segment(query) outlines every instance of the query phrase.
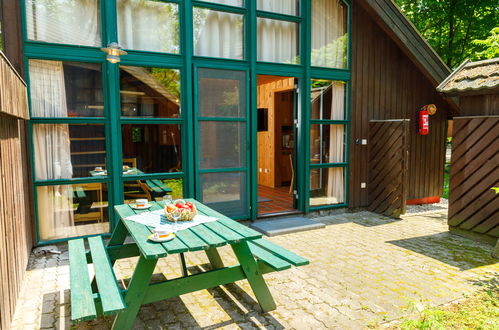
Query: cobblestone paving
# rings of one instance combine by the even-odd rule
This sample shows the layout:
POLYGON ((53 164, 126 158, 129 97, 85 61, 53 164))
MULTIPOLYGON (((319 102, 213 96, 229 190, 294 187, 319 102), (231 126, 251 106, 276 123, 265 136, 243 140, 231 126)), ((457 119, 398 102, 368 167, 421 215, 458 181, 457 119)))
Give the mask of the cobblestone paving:
MULTIPOLYGON (((194 293, 148 305, 142 307, 135 325, 137 329, 225 328, 312 329, 328 328, 347 329, 360 329, 394 319, 410 313, 419 306, 441 304, 460 298, 479 288, 480 284, 499 275, 499 261, 490 257, 491 247, 448 234, 445 215, 438 213, 404 217, 401 221, 388 219, 367 212, 338 214, 317 218, 328 225, 325 229, 273 237, 272 241, 310 259, 311 265, 266 275, 266 280, 279 307, 270 313, 261 313, 248 284, 245 280, 234 284, 194 293)), ((67 251, 60 255, 37 257, 32 255, 13 324, 13 329, 70 328, 69 270, 67 251)), ((165 258, 157 264, 155 280, 180 276, 177 258, 165 258)), ((118 261, 117 277, 125 280, 131 276, 137 258, 131 258, 118 261)), ((108 317, 72 326, 77 329, 108 329, 112 323, 112 318, 108 317)), ((202 253, 189 253, 188 258, 191 273, 206 267, 207 259, 202 253)), ((222 248, 222 258, 234 263, 235 259, 229 248, 222 248)))

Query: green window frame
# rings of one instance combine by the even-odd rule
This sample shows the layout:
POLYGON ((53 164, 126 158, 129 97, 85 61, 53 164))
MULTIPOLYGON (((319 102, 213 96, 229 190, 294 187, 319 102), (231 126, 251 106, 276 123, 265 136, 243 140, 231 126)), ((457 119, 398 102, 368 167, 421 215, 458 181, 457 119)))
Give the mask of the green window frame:
MULTIPOLYGON (((43 241, 39 235, 36 190, 37 186, 96 182, 108 184, 109 193, 109 215, 111 231, 117 220, 112 206, 123 202, 123 182, 132 179, 156 179, 181 178, 183 182, 183 193, 186 198, 198 196, 200 187, 196 187, 196 165, 198 161, 194 145, 197 139, 194 92, 195 67, 208 67, 224 69, 241 69, 247 71, 248 105, 248 138, 251 143, 247 160, 249 211, 249 219, 257 219, 257 159, 256 136, 257 118, 252 112, 256 109, 257 99, 256 95, 257 75, 264 74, 294 77, 298 78, 298 117, 299 133, 296 147, 300 156, 296 161, 296 179, 298 190, 297 209, 305 213, 313 210, 338 207, 340 205, 309 207, 309 170, 314 167, 310 163, 310 115, 310 82, 312 78, 347 81, 346 119, 346 158, 344 164, 334 164, 346 169, 346 203, 340 206, 348 206, 349 138, 349 123, 351 48, 351 14, 350 1, 343 1, 348 7, 348 60, 346 69, 311 67, 311 1, 301 0, 298 16, 273 13, 256 9, 256 1, 244 0, 244 7, 240 7, 195 0, 160 0, 169 3, 176 3, 179 7, 180 41, 180 52, 176 54, 131 50, 127 50, 128 55, 122 56, 120 64, 112 64, 106 61, 104 53, 97 47, 40 42, 27 39, 25 2, 21 0, 22 30, 26 72, 29 92, 29 59, 38 59, 97 63, 102 65, 104 100, 106 116, 102 118, 32 118, 29 123, 31 157, 33 160, 33 125, 40 123, 100 123, 105 125, 106 139, 106 154, 110 175, 106 177, 38 181, 34 182, 36 237, 37 244, 45 244, 68 240, 62 239, 43 241), (181 71, 181 100, 182 112, 180 118, 121 118, 120 112, 119 81, 119 65, 175 68, 181 71), (170 173, 156 173, 123 177, 121 169, 121 125, 131 123, 144 124, 153 123, 173 123, 182 125, 182 172, 170 173), (193 55, 193 7, 198 7, 244 15, 244 58, 240 60, 198 56, 193 55), (299 64, 261 62, 257 61, 257 21, 259 17, 299 23, 299 64)), ((102 47, 112 42, 118 42, 117 16, 116 1, 100 0, 100 15, 102 47)), ((31 161, 31 171, 34 176, 34 162, 31 161)))

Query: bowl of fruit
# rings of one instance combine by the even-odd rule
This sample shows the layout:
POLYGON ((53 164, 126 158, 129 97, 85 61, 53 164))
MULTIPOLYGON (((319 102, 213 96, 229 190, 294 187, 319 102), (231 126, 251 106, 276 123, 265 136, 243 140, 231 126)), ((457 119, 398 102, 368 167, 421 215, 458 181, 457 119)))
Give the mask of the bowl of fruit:
POLYGON ((166 218, 171 222, 175 222, 174 215, 176 214, 180 214, 177 221, 192 221, 197 213, 197 210, 194 204, 190 202, 186 202, 183 200, 176 200, 174 201, 167 202, 164 210, 166 218))

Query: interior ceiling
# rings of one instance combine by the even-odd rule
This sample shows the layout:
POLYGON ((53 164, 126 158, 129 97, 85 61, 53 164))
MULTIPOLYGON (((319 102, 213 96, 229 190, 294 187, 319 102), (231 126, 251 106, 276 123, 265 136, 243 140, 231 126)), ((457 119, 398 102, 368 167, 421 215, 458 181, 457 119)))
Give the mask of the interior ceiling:
POLYGON ((260 85, 261 85, 285 79, 288 79, 289 77, 278 76, 268 75, 258 75, 257 78, 257 84, 260 85))

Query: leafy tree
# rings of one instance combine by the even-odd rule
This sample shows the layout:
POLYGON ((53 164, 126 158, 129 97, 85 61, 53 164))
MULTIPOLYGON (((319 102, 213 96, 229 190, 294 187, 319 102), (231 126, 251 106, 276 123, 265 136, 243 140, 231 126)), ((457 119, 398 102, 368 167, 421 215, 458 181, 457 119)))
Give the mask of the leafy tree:
POLYGON ((395 0, 405 14, 413 23, 420 32, 443 59, 450 68, 459 65, 465 58, 478 59, 487 54, 480 55, 484 45, 471 41, 486 39, 492 29, 499 26, 499 2, 495 0, 395 0))
POLYGON ((487 38, 483 40, 477 39, 472 41, 473 44, 483 47, 483 51, 478 52, 475 54, 477 58, 482 59, 491 59, 499 56, 499 27, 492 29, 492 30, 487 38))

